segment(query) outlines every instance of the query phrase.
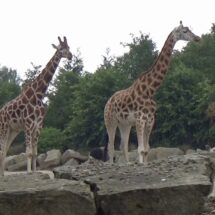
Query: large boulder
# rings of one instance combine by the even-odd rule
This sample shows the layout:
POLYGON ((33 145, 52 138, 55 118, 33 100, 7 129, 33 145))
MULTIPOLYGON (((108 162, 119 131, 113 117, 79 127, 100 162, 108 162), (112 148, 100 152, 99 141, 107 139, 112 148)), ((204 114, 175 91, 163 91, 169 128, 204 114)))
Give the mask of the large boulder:
POLYGON ((39 173, 33 174, 27 174, 13 175, 2 177, 0 177, 0 215, 21 215, 25 214, 30 215, 86 215, 96 215, 96 210, 95 203, 92 192, 90 191, 89 186, 81 182, 77 181, 58 179, 51 179, 43 174, 39 173))
POLYGON ((86 156, 82 155, 78 152, 71 149, 67 149, 69 150, 66 150, 63 154, 61 158, 61 163, 64 164, 69 160, 71 159, 75 159, 79 162, 82 163, 80 162, 84 162, 89 158, 86 156))
POLYGON ((60 165, 61 163, 61 154, 60 150, 56 149, 54 149, 49 151, 48 150, 47 155, 45 159, 41 164, 41 168, 44 169, 49 169, 60 165))
POLYGON ((116 164, 112 165, 102 162, 93 164, 91 160, 80 165, 77 168, 68 166, 59 167, 54 170, 55 176, 59 178, 63 178, 79 180, 83 180, 90 185, 95 196, 98 214, 121 215, 140 215, 163 215, 196 215, 200 214, 203 209, 205 197, 207 197, 212 188, 212 184, 211 179, 213 175, 213 169, 210 160, 207 156, 196 154, 189 155, 168 157, 168 158, 161 160, 156 160, 152 162, 146 167, 142 165, 133 163, 129 165, 125 164, 116 164))
POLYGON ((27 157, 25 153, 22 153, 18 155, 14 155, 6 157, 5 162, 5 170, 14 171, 22 170, 26 170, 27 168, 27 157))

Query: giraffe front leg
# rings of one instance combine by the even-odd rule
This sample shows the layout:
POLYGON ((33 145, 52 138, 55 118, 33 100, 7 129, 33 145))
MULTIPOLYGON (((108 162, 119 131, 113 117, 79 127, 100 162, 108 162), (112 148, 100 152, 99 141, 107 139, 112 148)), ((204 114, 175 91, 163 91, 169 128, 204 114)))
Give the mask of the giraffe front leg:
POLYGON ((25 140, 26 148, 27 164, 27 173, 30 173, 31 172, 32 162, 32 141, 31 132, 27 130, 26 132, 25 130, 25 140))
POLYGON ((4 171, 5 163, 4 159, 5 160, 4 152, 0 150, 0 175, 3 176, 4 176, 4 171))
POLYGON ((145 155, 147 151, 147 150, 144 146, 144 144, 143 139, 144 141, 143 134, 145 126, 145 124, 146 122, 141 120, 137 120, 136 125, 137 136, 138 144, 138 151, 139 163, 143 163, 144 161, 145 155))

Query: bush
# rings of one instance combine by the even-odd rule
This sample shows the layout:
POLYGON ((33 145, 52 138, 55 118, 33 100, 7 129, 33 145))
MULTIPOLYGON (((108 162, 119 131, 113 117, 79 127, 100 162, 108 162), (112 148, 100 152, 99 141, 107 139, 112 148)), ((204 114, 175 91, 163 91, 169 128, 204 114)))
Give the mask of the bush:
POLYGON ((63 149, 63 145, 65 138, 65 137, 62 131, 59 129, 51 127, 46 127, 42 129, 39 140, 39 144, 38 149, 39 147, 39 152, 42 153, 52 149, 58 149, 62 150, 63 149))

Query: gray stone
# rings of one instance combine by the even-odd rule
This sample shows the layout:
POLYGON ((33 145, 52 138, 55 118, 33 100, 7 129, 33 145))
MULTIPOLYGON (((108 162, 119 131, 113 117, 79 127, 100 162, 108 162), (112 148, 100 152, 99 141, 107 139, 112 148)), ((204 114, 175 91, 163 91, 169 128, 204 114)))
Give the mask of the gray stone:
POLYGON ((96 215, 96 209, 94 200, 93 195, 89 188, 89 186, 81 182, 76 181, 72 181, 61 179, 48 179, 50 178, 39 173, 35 173, 33 174, 27 174, 13 175, 2 177, 0 177, 0 215, 22 215, 24 214, 31 215, 96 215))
MULTIPOLYGON (((156 160, 166 159, 171 156, 178 155, 184 155, 184 153, 181 149, 177 148, 176 148, 159 147, 155 148, 150 149, 148 157, 148 162, 156 160)), ((116 162, 119 163, 125 163, 125 157, 122 151, 115 151, 116 162)), ((134 150, 129 152, 129 161, 134 162, 138 162, 138 155, 137 150, 134 150)))
POLYGON ((213 170, 209 157, 196 154, 190 154, 192 155, 176 156, 172 156, 162 160, 151 161, 147 167, 139 164, 116 164, 112 165, 102 162, 94 164, 89 162, 84 163, 75 168, 76 167, 65 166, 54 169, 55 177, 79 180, 83 180, 90 185, 96 197, 96 203, 99 214, 119 215, 150 215, 174 215, 199 215, 203 209, 205 199, 211 191, 212 187, 211 179, 213 174, 213 170))
POLYGON ((25 170, 26 170, 27 166, 27 157, 25 153, 20 153, 22 154, 10 156, 6 157, 5 164, 5 169, 10 171, 25 170))
POLYGON ((61 154, 60 150, 54 149, 52 150, 51 150, 47 152, 47 156, 44 161, 44 162, 41 167, 44 169, 46 168, 50 168, 58 166, 61 164, 61 154))
POLYGON ((63 164, 69 166, 74 166, 79 165, 79 164, 78 160, 77 160, 73 158, 69 160, 65 163, 63 164))
POLYGON ((85 156, 82 155, 78 152, 71 149, 69 149, 65 151, 62 156, 61 159, 62 164, 66 163, 67 161, 73 158, 79 161, 79 162, 83 162, 87 160, 88 158, 89 157, 85 156))
POLYGON ((44 162, 47 156, 47 154, 43 153, 39 155, 38 154, 37 161, 38 165, 39 163, 39 167, 44 167, 44 162))

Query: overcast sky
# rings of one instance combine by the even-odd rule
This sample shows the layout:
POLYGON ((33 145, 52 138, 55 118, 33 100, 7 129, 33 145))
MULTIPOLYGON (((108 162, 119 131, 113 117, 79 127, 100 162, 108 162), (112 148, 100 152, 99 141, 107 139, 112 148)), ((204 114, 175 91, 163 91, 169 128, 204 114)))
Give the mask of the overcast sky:
MULTIPOLYGON (((53 43, 58 44, 57 36, 66 36, 72 52, 76 52, 79 47, 86 71, 93 72, 102 62, 102 55, 104 55, 107 48, 111 50, 110 54, 117 56, 121 55, 126 51, 119 43, 131 41, 130 33, 138 35, 139 31, 149 35, 157 45, 158 50, 161 49, 168 35, 174 27, 178 26, 181 19, 184 25, 192 28, 193 32, 200 36, 208 32, 215 21, 215 15, 214 11, 215 5, 215 0, 176 0, 83 0, 0 0, 0 26, 1 30, 0 39, 0 66, 6 66, 17 70, 19 75, 23 76, 28 68, 32 68, 30 63, 32 62, 36 65, 40 65, 45 66, 54 53, 54 50, 51 45, 53 43)), ((178 47, 185 44, 179 42, 178 47)))

